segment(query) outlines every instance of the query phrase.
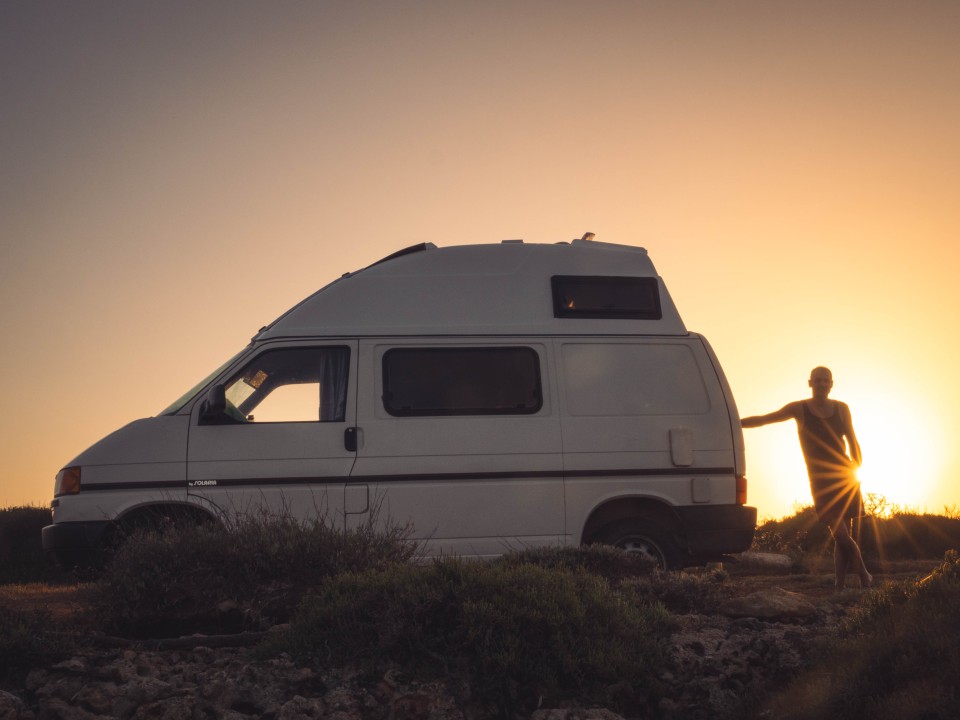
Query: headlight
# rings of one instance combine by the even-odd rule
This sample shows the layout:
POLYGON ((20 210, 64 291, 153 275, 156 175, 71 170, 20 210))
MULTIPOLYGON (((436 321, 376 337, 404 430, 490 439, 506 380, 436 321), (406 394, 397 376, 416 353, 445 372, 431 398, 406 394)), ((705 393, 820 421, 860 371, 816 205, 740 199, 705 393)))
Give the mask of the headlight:
POLYGON ((58 497, 62 495, 76 494, 80 492, 81 488, 81 467, 69 467, 63 469, 57 474, 55 482, 54 496, 58 497))

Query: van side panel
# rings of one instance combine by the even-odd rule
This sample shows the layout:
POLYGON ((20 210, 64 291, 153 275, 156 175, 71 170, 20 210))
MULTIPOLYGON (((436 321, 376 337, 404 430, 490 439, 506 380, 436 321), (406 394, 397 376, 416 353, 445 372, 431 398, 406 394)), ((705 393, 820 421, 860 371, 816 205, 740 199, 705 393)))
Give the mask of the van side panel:
POLYGON ((735 457, 726 400, 704 347, 695 336, 681 339, 642 337, 556 340, 566 483, 567 527, 571 542, 579 542, 588 518, 597 507, 621 498, 648 498, 669 507, 735 504, 735 457))
MULTIPOLYGON (((361 498, 365 487, 371 508, 379 512, 379 521, 412 525, 415 537, 426 542, 427 553, 442 552, 493 557, 511 549, 559 542, 564 533, 564 502, 559 420, 551 368, 551 345, 540 340, 515 339, 500 341, 481 338, 426 338, 422 339, 360 340, 360 385, 358 413, 359 443, 357 461, 348 488, 361 498), (383 358, 393 348, 491 348, 500 346, 533 348, 539 358, 543 405, 533 414, 505 414, 433 416, 394 416, 384 406, 383 358)), ((366 513, 350 513, 347 525, 365 521, 366 513)))

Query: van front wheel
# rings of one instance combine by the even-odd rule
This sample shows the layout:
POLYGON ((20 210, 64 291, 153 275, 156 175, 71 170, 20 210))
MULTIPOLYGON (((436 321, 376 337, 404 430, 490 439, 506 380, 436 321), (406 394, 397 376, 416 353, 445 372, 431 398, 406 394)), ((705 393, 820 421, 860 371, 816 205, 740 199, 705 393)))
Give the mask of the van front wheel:
POLYGON ((649 558, 663 571, 679 567, 680 550, 668 532, 654 522, 631 520, 615 523, 605 528, 599 535, 600 542, 622 549, 628 552, 640 554, 649 558))

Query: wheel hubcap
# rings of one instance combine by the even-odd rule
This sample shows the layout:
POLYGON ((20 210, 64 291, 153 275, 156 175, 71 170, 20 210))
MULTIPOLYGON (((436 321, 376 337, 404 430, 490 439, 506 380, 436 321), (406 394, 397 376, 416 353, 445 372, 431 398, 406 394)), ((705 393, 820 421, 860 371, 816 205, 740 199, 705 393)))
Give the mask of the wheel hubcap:
POLYGON ((658 565, 661 569, 665 567, 665 561, 662 552, 658 546, 647 538, 626 538, 615 545, 627 552, 639 554, 650 559, 658 565))

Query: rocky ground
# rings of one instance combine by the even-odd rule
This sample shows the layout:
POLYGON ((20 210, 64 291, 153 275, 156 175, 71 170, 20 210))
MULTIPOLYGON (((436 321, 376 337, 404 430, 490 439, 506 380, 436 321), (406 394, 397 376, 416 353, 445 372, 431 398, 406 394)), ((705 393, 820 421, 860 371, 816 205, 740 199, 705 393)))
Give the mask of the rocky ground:
MULTIPOLYGON (((297 720, 309 718, 392 720, 468 720, 487 716, 482 708, 464 706, 462 692, 438 682, 419 682, 397 670, 372 680, 348 669, 303 667, 284 657, 258 662, 251 646, 221 647, 257 641, 257 637, 229 638, 197 636, 163 644, 98 638, 83 652, 53 666, 32 670, 23 687, 0 692, 0 720, 15 718, 42 720, 91 720, 104 718, 176 720, 272 718, 278 720, 297 720)), ((717 613, 679 615, 671 646, 672 666, 661 679, 668 690, 656 711, 663 720, 735 717, 754 711, 756 699, 800 669, 808 661, 815 642, 833 632, 857 601, 860 590, 835 593, 829 567, 802 574, 791 573, 790 564, 769 556, 750 558, 728 572, 717 613)), ((606 720, 619 717, 606 709, 538 709, 530 720, 606 720)), ((42 602, 63 620, 78 609, 73 587, 58 593, 39 593, 32 602, 42 602)), ((937 563, 931 561, 889 571, 884 581, 923 576, 937 563)), ((18 594, 21 602, 31 602, 29 591, 18 594)))

